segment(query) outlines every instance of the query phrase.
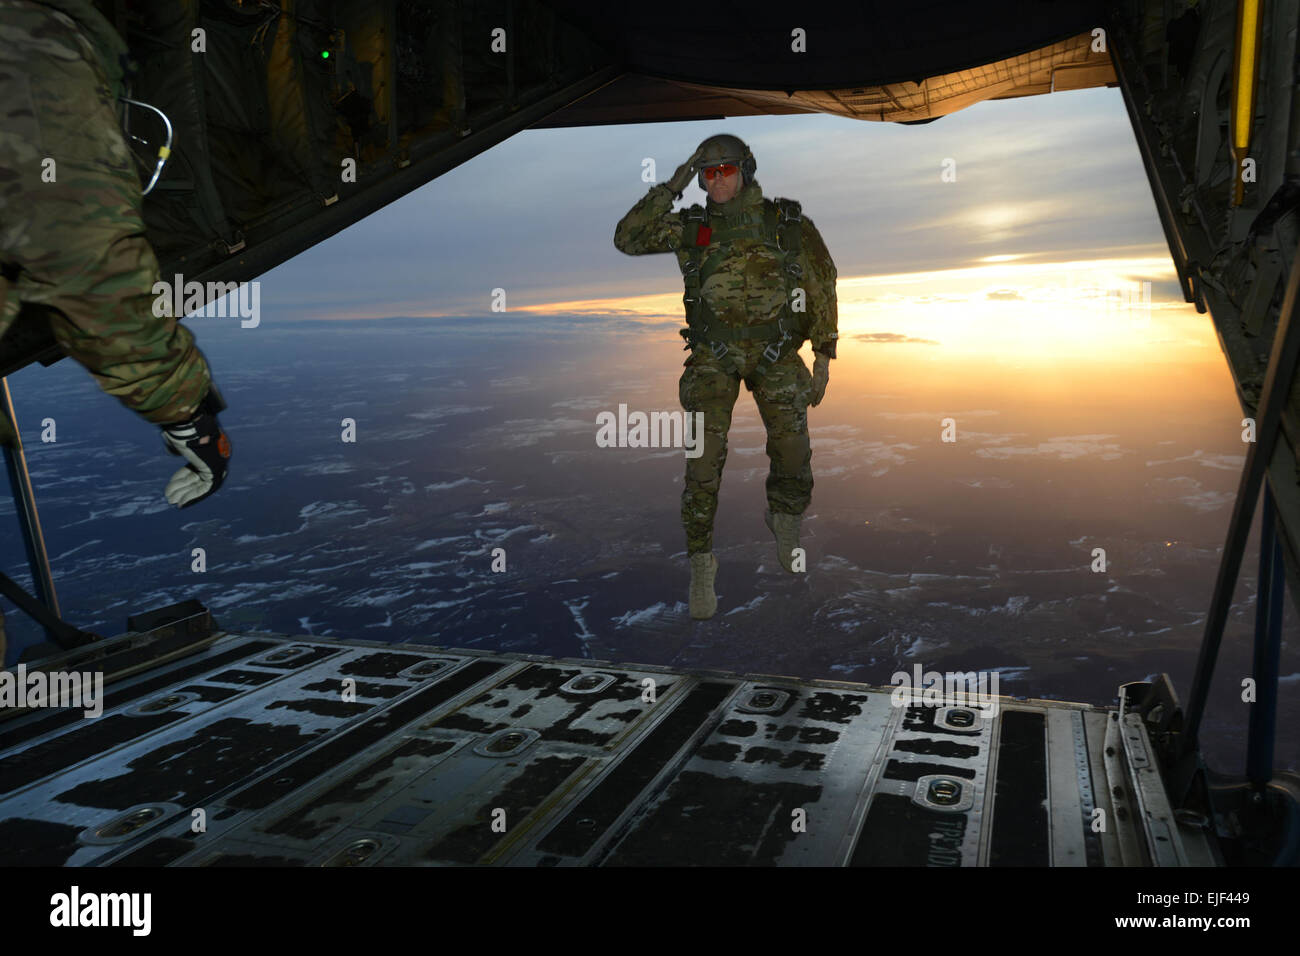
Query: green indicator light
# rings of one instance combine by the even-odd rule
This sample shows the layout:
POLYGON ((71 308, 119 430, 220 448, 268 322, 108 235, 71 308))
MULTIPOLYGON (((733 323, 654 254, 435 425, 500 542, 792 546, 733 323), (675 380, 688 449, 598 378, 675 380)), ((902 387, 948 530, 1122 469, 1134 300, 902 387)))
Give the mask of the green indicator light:
POLYGON ((331 53, 327 50, 321 51, 321 59, 328 59, 331 53))

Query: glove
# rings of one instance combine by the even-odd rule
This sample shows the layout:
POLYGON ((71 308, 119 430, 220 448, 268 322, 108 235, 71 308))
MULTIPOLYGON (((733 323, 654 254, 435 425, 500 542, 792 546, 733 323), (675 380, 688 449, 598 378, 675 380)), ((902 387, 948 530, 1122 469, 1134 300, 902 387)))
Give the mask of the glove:
POLYGON ((227 474, 231 448, 230 441, 219 425, 215 412, 202 410, 188 422, 163 426, 162 435, 168 451, 185 459, 188 464, 173 475, 165 489, 166 501, 179 508, 185 508, 197 503, 218 490, 227 474))
POLYGON ((821 353, 815 353, 814 365, 810 395, 810 403, 814 408, 822 402, 829 380, 829 357, 821 353))
POLYGON ((688 160, 678 168, 671 179, 666 182, 674 194, 679 196, 698 171, 697 165, 701 157, 701 150, 697 148, 688 160))

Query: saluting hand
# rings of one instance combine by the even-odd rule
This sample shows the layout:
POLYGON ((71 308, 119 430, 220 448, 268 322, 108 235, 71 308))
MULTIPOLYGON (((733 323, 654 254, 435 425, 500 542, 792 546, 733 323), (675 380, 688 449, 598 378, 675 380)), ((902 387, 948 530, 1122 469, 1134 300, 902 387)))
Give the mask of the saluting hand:
POLYGON ((697 148, 688 160, 678 168, 671 179, 667 181, 667 185, 675 193, 681 193, 690 182, 692 178, 698 171, 697 167, 701 157, 701 150, 697 148))

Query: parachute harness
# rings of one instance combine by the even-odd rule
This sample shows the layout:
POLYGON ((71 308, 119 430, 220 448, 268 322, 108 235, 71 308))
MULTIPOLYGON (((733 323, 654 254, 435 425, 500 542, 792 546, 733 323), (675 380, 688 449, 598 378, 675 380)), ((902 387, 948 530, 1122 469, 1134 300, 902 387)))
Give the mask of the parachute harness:
POLYGON ((685 289, 684 298, 687 327, 679 331, 686 341, 685 350, 707 342, 714 357, 720 359, 728 353, 730 343, 742 340, 770 340, 762 352, 766 363, 776 363, 792 340, 796 350, 807 338, 806 328, 792 311, 793 292, 804 275, 800 262, 802 217, 800 203, 780 198, 764 201, 761 217, 747 212, 744 222, 722 229, 712 230, 707 209, 697 204, 682 211, 684 260, 682 267, 685 289), (702 295, 702 286, 722 265, 728 254, 726 244, 738 239, 759 240, 775 254, 785 285, 785 298, 781 314, 775 322, 743 326, 730 326, 719 320, 702 295))

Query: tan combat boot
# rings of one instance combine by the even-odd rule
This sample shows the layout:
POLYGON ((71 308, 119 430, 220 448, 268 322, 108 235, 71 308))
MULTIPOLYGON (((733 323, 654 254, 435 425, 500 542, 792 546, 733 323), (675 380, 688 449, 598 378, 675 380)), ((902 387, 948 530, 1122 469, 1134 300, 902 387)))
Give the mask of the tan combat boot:
POLYGON ((714 589, 714 580, 719 563, 710 551, 690 556, 691 573, 689 597, 690 616, 697 620, 709 619, 715 614, 717 607, 717 599, 714 589))
POLYGON ((765 522, 774 535, 777 543, 778 557, 783 568, 788 572, 794 573, 793 564, 793 550, 799 547, 799 534, 802 516, 769 511, 765 511, 765 522))

